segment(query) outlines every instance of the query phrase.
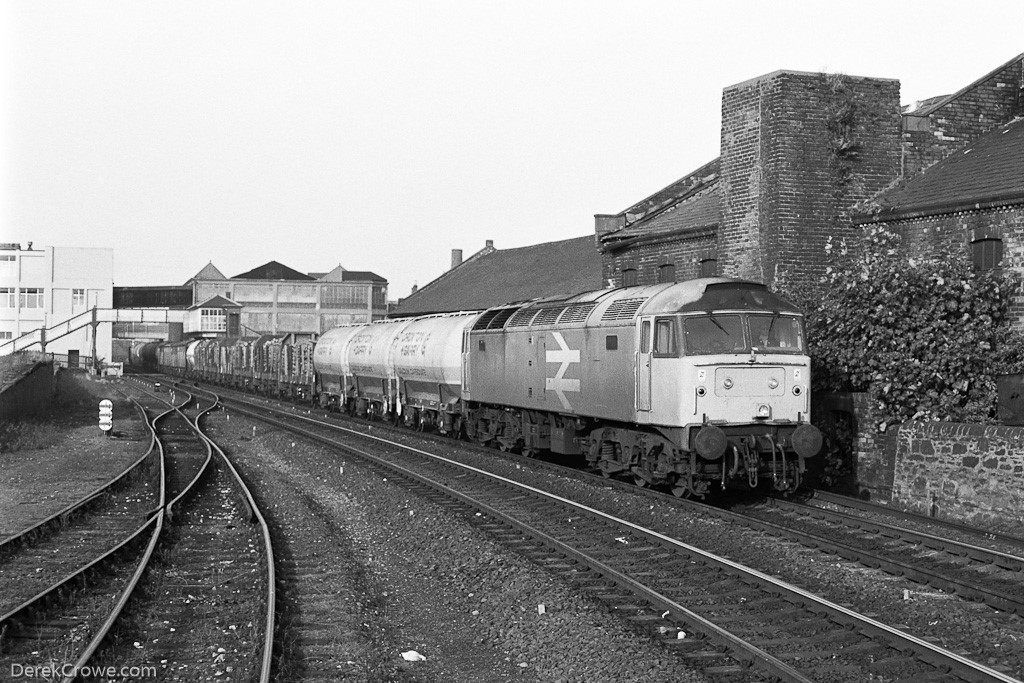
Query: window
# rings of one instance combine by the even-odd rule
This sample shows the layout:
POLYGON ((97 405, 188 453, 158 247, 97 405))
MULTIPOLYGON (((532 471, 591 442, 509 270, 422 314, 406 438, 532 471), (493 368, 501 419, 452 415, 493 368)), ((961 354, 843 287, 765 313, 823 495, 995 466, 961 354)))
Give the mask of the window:
POLYGON ((972 241, 972 253, 974 268, 980 271, 994 269, 1000 267, 1002 256, 1002 240, 998 238, 987 238, 972 241))
POLYGON ((76 289, 78 288, 72 290, 72 306, 75 307, 80 306, 84 306, 86 302, 86 296, 85 289, 76 289))
POLYGON ((658 267, 658 283, 671 283, 676 281, 675 273, 675 264, 664 264, 658 267))
POLYGON ((713 258, 705 258, 700 260, 699 267, 700 277, 713 277, 717 275, 717 259, 713 258))
POLYGON ((226 315, 223 309, 201 309, 200 329, 203 331, 227 331, 226 315))
POLYGON ((676 355, 675 333, 675 327, 671 318, 660 318, 655 321, 654 350, 655 355, 664 357, 676 355))
POLYGON ((14 276, 16 273, 16 256, 12 255, 0 255, 0 276, 14 276))
POLYGON ((637 270, 632 268, 628 268, 622 270, 622 286, 629 287, 637 286, 638 280, 637 270))
POLYGON ((606 350, 618 350, 618 342, 617 335, 607 335, 606 338, 606 350))
POLYGON ((646 320, 641 323, 641 329, 640 352, 645 354, 650 352, 651 328, 651 322, 646 320))
POLYGON ((11 340, 13 337, 13 332, 9 331, 0 331, 0 340, 11 340))
POLYGON ((743 332, 741 317, 735 314, 688 317, 683 319, 684 346, 686 355, 706 355, 743 352, 746 348, 743 332))
POLYGON ((19 307, 25 309, 40 309, 44 307, 44 288, 22 288, 20 292, 19 307))
POLYGON ((0 288, 0 308, 15 308, 15 288, 0 288))
POLYGON ((790 316, 768 315, 748 315, 748 321, 751 343, 759 352, 782 353, 799 353, 804 351, 804 345, 802 329, 800 319, 790 316))
POLYGON ((479 339, 478 342, 478 350, 481 351, 486 351, 485 339, 479 339))

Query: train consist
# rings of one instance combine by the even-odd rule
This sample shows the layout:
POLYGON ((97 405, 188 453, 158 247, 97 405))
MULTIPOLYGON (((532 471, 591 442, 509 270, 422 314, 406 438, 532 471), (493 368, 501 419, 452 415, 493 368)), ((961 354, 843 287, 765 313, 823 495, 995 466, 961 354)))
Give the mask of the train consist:
POLYGON ((678 283, 594 291, 565 298, 538 299, 489 309, 336 327, 315 342, 292 344, 279 337, 149 344, 132 350, 134 364, 198 379, 296 399, 308 399, 328 409, 381 418, 526 453, 545 451, 580 456, 602 473, 632 476, 639 485, 663 485, 681 496, 703 496, 714 486, 768 487, 787 492, 799 486, 806 460, 819 452, 823 438, 810 419, 810 366, 801 313, 760 284, 723 278, 707 278, 678 283))

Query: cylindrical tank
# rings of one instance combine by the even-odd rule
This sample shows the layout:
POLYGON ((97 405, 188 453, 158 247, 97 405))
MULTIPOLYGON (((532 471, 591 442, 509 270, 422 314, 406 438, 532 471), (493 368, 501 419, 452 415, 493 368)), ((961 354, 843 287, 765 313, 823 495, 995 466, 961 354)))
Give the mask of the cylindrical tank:
POLYGON ((480 313, 457 313, 455 314, 415 319, 404 328, 394 340, 392 348, 392 365, 394 374, 402 379, 435 386, 439 385, 462 386, 462 345, 463 333, 478 317, 480 313))

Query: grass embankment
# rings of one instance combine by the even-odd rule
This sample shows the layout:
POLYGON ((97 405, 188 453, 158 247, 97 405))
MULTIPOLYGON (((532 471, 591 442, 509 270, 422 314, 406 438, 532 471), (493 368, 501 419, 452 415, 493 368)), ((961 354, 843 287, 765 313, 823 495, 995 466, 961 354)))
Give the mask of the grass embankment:
POLYGON ((19 421, 0 423, 0 453, 33 450, 50 448, 60 442, 62 435, 70 427, 77 427, 98 422, 98 403, 105 398, 113 401, 115 414, 127 414, 134 410, 115 390, 112 381, 94 380, 84 375, 61 370, 56 376, 54 397, 48 411, 36 416, 19 421))

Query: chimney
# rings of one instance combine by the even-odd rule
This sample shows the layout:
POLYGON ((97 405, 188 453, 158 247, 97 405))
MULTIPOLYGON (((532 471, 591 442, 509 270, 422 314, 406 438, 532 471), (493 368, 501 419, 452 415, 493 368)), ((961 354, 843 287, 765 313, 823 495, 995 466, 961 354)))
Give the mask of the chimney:
POLYGON ((451 264, 450 269, 453 269, 457 267, 462 264, 463 258, 463 251, 460 249, 451 249, 451 264))
POLYGON ((494 249, 494 245, 493 240, 486 240, 485 245, 485 249, 494 249))
POLYGON ((595 231, 598 241, 606 234, 625 227, 625 214, 619 214, 612 215, 606 214, 595 214, 595 231))

